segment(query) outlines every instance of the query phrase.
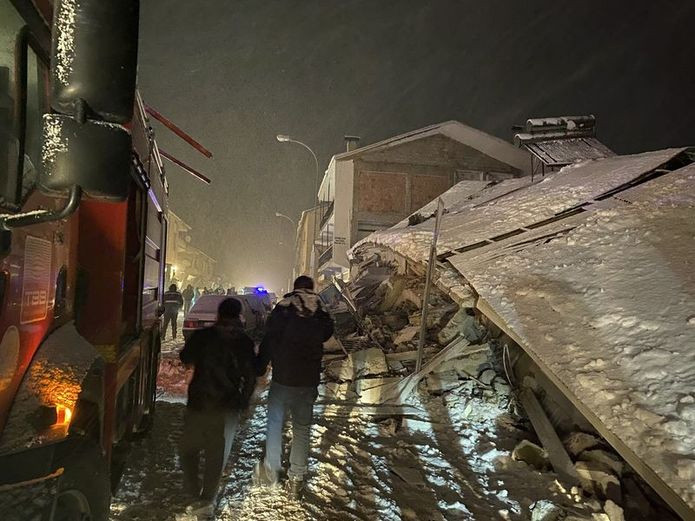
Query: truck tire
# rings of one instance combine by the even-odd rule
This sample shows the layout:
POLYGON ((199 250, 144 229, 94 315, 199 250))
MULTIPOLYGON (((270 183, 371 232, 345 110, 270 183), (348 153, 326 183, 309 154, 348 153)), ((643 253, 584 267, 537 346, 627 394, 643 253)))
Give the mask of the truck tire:
POLYGON ((110 480, 107 462, 103 456, 99 447, 93 443, 86 440, 70 445, 58 459, 59 465, 65 468, 52 510, 51 521, 107 521, 109 516, 110 494, 110 480))

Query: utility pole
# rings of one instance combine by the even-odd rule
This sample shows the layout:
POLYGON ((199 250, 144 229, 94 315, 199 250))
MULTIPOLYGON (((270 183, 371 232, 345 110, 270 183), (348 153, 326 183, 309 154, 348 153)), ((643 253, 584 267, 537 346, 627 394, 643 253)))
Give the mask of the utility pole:
POLYGON ((437 207, 435 225, 434 229, 426 275, 423 299, 421 318, 421 324, 419 338, 417 358, 415 372, 421 371, 427 325, 427 318, 431 285, 435 267, 436 257, 436 249, 444 206, 443 200, 439 197, 437 203, 437 207))

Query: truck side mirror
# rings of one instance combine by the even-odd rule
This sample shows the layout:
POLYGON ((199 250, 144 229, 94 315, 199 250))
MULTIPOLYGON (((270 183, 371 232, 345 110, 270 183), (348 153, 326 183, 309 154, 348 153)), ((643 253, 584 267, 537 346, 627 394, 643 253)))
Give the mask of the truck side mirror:
POLYGON ((94 120, 87 120, 83 123, 70 116, 58 114, 46 114, 43 119, 43 139, 42 158, 38 182, 40 190, 49 194, 69 192, 74 186, 79 186, 86 196, 121 201, 127 198, 130 179, 132 140, 128 130, 117 124, 94 120))
POLYGON ((57 0, 55 4, 51 62, 51 105, 57 112, 73 114, 78 100, 84 100, 90 112, 107 121, 125 123, 130 121, 133 114, 137 65, 139 18, 139 0, 57 0))
POLYGON ((59 113, 44 115, 42 157, 38 182, 41 190, 53 194, 68 195, 64 206, 57 210, 43 210, 0 216, 0 231, 66 218, 78 208, 82 195, 118 201, 126 199, 128 194, 132 154, 132 138, 127 129, 119 124, 132 120, 135 97, 139 11, 139 0, 55 0, 51 63, 51 107, 59 113))

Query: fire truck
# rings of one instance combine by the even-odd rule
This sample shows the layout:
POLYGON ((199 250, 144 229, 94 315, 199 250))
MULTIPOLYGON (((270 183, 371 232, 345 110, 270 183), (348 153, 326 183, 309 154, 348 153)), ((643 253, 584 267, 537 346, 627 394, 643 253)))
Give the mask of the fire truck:
POLYGON ((160 309, 164 275, 168 190, 161 157, 136 86, 139 5, 138 0, 0 0, 0 520, 106 520, 120 454, 130 438, 150 427, 155 406, 156 378, 160 348, 160 309))

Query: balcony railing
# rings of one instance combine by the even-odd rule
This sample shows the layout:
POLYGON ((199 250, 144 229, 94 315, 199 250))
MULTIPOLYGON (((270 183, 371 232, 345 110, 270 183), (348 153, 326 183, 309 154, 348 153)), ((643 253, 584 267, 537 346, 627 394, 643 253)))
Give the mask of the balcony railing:
POLYGON ((322 215, 318 229, 322 230, 326 223, 329 221, 333 214, 334 208, 334 201, 332 201, 321 209, 322 215))
POLYGON ((328 248, 319 255, 318 266, 320 268, 331 260, 333 256, 333 246, 329 246, 328 248))

